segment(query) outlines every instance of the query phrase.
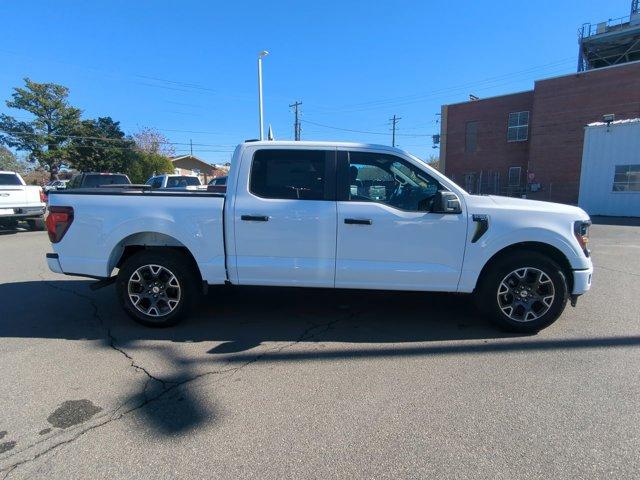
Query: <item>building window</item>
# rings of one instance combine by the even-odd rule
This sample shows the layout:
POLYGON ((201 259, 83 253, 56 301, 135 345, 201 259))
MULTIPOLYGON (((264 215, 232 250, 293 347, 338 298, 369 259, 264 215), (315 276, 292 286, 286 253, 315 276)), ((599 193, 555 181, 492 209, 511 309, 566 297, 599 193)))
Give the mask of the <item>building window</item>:
POLYGON ((467 128, 465 134, 465 151, 468 153, 474 153, 478 145, 478 122, 467 122, 467 128))
POLYGON ((614 178, 612 191, 617 192, 640 192, 640 164, 634 165, 616 165, 615 168, 614 178))
POLYGON ((521 183, 521 167, 510 167, 509 169, 508 180, 508 185, 511 187, 519 187, 521 183))
POLYGON ((466 138, 465 151, 468 153, 475 153, 477 146, 477 121, 471 121, 466 123, 466 138))
POLYGON ((509 113, 508 124, 508 142, 516 142, 525 141, 528 139, 529 117, 529 111, 524 111, 520 112, 509 113))

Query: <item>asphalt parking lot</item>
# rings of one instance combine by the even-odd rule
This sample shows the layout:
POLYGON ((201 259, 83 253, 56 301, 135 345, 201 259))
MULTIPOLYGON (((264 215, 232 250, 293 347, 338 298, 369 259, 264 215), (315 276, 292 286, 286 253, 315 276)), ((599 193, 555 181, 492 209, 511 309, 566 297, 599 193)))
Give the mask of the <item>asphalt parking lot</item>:
POLYGON ((56 275, 48 271, 43 255, 51 249, 45 232, 5 231, 0 233, 0 478, 554 478, 638 478, 640 458, 640 226, 598 224, 592 228, 595 273, 593 290, 546 330, 532 337, 501 333, 477 315, 467 297, 450 295, 216 288, 211 291, 203 308, 192 319, 172 329, 154 330, 135 325, 119 309, 112 286, 95 292, 89 289, 90 280, 56 275))

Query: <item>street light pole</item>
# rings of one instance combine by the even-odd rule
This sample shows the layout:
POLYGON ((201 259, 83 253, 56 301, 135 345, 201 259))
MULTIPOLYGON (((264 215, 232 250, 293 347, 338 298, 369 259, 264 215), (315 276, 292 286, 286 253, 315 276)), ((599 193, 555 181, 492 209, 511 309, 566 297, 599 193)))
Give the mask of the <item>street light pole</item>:
POLYGON ((270 53, 266 50, 260 52, 258 56, 258 88, 259 90, 258 94, 259 98, 259 138, 261 141, 264 139, 263 118, 263 99, 262 76, 262 58, 268 55, 270 53))

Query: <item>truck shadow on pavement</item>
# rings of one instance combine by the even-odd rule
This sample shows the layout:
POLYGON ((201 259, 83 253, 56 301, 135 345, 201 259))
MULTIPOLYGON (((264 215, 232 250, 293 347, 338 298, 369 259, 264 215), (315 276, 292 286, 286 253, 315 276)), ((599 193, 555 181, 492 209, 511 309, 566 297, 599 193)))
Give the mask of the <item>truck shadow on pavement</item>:
POLYGON ((104 334, 97 324, 86 318, 93 301, 100 310, 103 323, 117 333, 117 341, 123 345, 138 340, 152 340, 176 342, 222 342, 209 350, 209 354, 230 354, 249 350, 265 342, 288 342, 320 337, 324 342, 377 343, 393 343, 514 337, 499 330, 478 315, 470 297, 461 295, 379 291, 375 292, 263 287, 211 287, 201 306, 179 325, 168 328, 148 328, 136 324, 118 307, 113 286, 97 291, 89 290, 90 280, 69 280, 7 283, 0 285, 0 299, 31 299, 27 302, 3 302, 0 306, 0 337, 58 338, 72 340, 100 339, 104 334), (321 335, 313 330, 324 330, 321 335))
POLYGON ((140 384, 132 386, 124 401, 140 414, 156 432, 166 435, 178 434, 216 420, 217 413, 184 385, 205 378, 224 378, 256 362, 346 361, 370 358, 505 353, 536 350, 573 349, 640 346, 640 337, 568 338, 553 339, 510 334, 500 331, 479 316, 469 296, 423 293, 310 290, 287 288, 248 288, 220 287, 211 288, 200 309, 182 323, 172 328, 154 329, 137 325, 123 313, 118 304, 113 287, 91 292, 88 280, 43 281, 2 283, 0 292, 0 337, 98 341, 96 348, 111 348, 127 359, 140 375, 140 384))

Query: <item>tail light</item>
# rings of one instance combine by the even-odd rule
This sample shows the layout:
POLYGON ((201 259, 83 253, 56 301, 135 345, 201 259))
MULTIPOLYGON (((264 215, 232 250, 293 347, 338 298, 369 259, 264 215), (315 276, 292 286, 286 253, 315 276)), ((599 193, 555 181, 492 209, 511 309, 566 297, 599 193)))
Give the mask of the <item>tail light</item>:
POLYGON ((49 209, 46 221, 46 226, 51 243, 57 243, 62 240, 63 237, 69 228, 74 218, 74 212, 72 207, 57 206, 48 207, 49 209))
POLYGON ((44 191, 42 190, 39 191, 40 201, 42 203, 47 203, 48 199, 48 198, 44 191))
POLYGON ((588 247, 589 243, 589 228, 591 225, 591 221, 590 220, 586 221, 576 221, 574 224, 574 234, 578 242, 586 256, 589 257, 590 255, 590 251, 588 247))

